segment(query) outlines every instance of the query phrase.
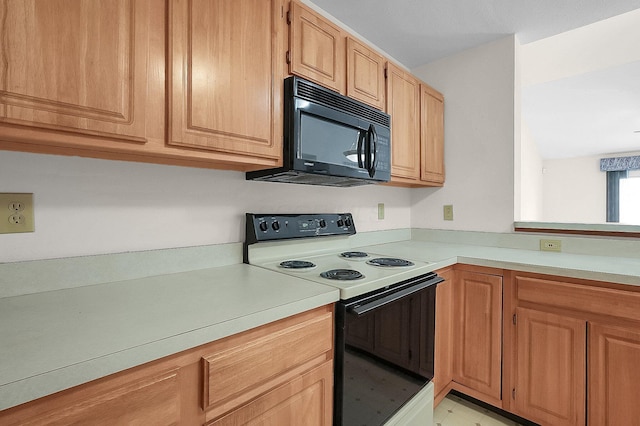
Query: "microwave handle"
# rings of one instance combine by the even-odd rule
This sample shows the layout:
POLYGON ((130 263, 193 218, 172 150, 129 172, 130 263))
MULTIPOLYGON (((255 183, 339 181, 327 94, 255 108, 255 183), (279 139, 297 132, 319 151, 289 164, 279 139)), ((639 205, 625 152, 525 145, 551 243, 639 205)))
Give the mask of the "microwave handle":
POLYGON ((367 151, 366 158, 369 164, 368 163, 367 169, 371 178, 375 175, 377 160, 377 136, 374 125, 370 125, 367 134, 367 151))
POLYGON ((357 150, 357 155, 358 167, 360 168, 364 168, 366 163, 362 161, 363 156, 362 152, 363 148, 363 143, 366 137, 366 133, 364 130, 360 130, 358 135, 357 150))

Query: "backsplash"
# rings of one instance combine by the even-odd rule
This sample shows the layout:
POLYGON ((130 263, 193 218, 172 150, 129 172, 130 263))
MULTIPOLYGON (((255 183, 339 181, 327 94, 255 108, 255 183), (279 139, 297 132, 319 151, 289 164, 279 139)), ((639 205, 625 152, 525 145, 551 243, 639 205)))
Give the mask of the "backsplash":
POLYGON ((34 192, 35 233, 0 235, 0 263, 8 262, 171 248, 243 242, 244 238, 244 212, 282 213, 323 212, 352 212, 358 231, 408 228, 410 223, 410 189, 375 185, 351 188, 334 188, 247 181, 241 172, 204 169, 2 151, 0 158, 0 192, 34 192), (385 219, 378 221, 378 203, 385 203, 385 219))

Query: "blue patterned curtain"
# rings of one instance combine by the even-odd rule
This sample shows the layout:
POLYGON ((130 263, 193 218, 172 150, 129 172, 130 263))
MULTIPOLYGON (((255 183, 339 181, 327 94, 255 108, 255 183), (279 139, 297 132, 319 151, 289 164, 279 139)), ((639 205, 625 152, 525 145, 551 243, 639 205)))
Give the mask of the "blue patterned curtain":
POLYGON ((604 158, 600 160, 600 170, 609 172, 610 171, 636 170, 640 169, 640 156, 630 156, 626 157, 620 157, 604 158))

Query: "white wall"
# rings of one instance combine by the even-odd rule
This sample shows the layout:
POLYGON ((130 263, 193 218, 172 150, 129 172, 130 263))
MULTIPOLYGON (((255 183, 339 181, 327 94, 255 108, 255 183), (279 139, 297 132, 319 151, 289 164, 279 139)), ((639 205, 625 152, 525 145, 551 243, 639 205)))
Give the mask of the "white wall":
POLYGON ((544 216, 543 211, 543 196, 544 192, 543 181, 543 162, 537 145, 529 127, 523 119, 521 128, 520 175, 520 201, 521 205, 520 218, 515 220, 526 221, 543 221, 544 216))
POLYGON ((244 212, 353 212, 358 231, 406 228, 410 225, 410 189, 379 186, 337 188, 245 181, 244 173, 149 164, 0 151, 0 192, 34 192, 36 232, 32 233, 0 235, 0 262, 28 260, 236 242, 244 241, 244 212), (385 203, 385 220, 377 220, 377 203, 385 203))
POLYGON ((445 157, 446 179, 444 187, 439 189, 417 189, 412 192, 412 227, 499 232, 512 232, 514 217, 514 137, 515 57, 516 41, 514 35, 425 65, 411 71, 445 95, 445 157), (442 210, 444 204, 454 204, 454 221, 444 221, 442 210))
POLYGON ((548 222, 581 223, 606 223, 606 173, 600 171, 600 156, 591 156, 565 159, 549 159, 543 160, 543 209, 542 216, 544 221, 548 222))

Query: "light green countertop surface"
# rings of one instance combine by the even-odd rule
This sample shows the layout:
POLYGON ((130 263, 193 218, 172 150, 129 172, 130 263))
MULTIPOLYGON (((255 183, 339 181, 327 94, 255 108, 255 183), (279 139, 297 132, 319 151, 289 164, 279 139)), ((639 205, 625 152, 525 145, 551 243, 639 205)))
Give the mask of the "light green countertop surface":
MULTIPOLYGON (((59 266, 103 263, 105 259, 97 258, 50 261, 43 263, 33 262, 33 279, 42 281, 43 270, 58 271, 57 283, 52 290, 0 298, 0 410, 64 389, 311 309, 337 301, 339 293, 337 289, 241 263, 234 253, 236 264, 146 277, 124 278, 114 282, 64 288, 64 278, 59 266)), ((377 245, 373 235, 353 240, 356 246, 378 253, 430 262, 433 270, 459 263, 606 281, 637 286, 640 282, 640 258, 540 252, 536 250, 426 241, 418 234, 411 240, 384 238, 378 241, 396 241, 377 245)), ((0 265, 6 281, 14 282, 31 269, 31 263, 0 265)), ((142 255, 133 253, 104 258, 109 262, 120 261, 142 255)), ((80 276, 88 276, 91 272, 83 269, 80 276)), ((40 282, 31 285, 41 289, 44 284, 40 282)), ((379 235, 401 235, 388 231, 379 235)), ((8 286, 9 294, 15 290, 8 286)))
POLYGON ((335 289, 243 264, 208 269, 2 298, 0 304, 0 410, 138 365, 336 301, 340 292, 335 289))

